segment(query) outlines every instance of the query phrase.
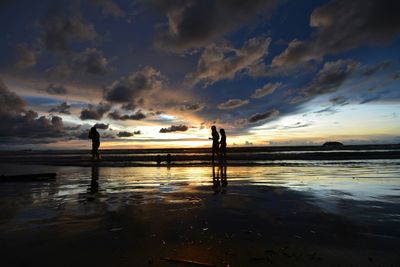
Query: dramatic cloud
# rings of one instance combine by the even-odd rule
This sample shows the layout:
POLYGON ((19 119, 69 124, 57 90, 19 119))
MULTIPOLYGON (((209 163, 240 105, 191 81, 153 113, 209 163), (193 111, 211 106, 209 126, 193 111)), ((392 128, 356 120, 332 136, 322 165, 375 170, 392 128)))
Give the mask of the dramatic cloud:
POLYGON ((196 112, 201 110, 205 107, 202 104, 198 103, 185 103, 181 105, 180 110, 183 111, 189 111, 196 112))
POLYGON ((119 111, 115 110, 116 111, 111 112, 108 114, 109 118, 113 119, 114 120, 141 120, 146 118, 146 115, 140 111, 138 111, 132 114, 125 114, 121 115, 119 111))
POLYGON ((279 111, 275 109, 268 111, 264 113, 257 113, 253 115, 249 118, 248 117, 248 122, 251 123, 256 123, 260 121, 264 121, 272 119, 278 116, 279 115, 279 111))
POLYGON ((71 106, 69 105, 65 102, 64 102, 59 105, 54 107, 49 110, 50 113, 55 112, 63 114, 69 114, 67 115, 71 114, 70 109, 71 106))
POLYGON ((100 120, 103 116, 105 113, 109 111, 111 107, 109 104, 105 103, 100 103, 99 105, 95 106, 96 105, 91 105, 89 104, 87 108, 82 110, 80 115, 80 119, 83 120, 100 120))
POLYGON ((108 129, 109 125, 110 124, 99 123, 97 123, 93 126, 98 129, 104 130, 108 129))
POLYGON ((382 71, 388 68, 392 65, 392 62, 390 61, 384 61, 379 63, 374 66, 367 68, 363 73, 364 76, 371 76, 380 71, 382 71))
POLYGON ((100 7, 105 15, 111 15, 115 17, 123 17, 126 15, 124 11, 112 0, 90 0, 91 3, 95 5, 100 7))
POLYGON ((90 40, 94 40, 98 35, 93 25, 85 22, 82 17, 78 16, 73 16, 69 17, 58 14, 48 18, 44 24, 45 29, 44 38, 44 43, 45 47, 49 50, 56 51, 64 51, 69 49, 69 42, 77 40, 85 41, 90 40))
POLYGON ((249 102, 249 100, 235 99, 231 99, 227 101, 218 105, 218 108, 223 110, 234 109, 248 104, 249 102))
POLYGON ((119 137, 130 137, 134 135, 133 133, 125 131, 121 131, 123 132, 120 132, 116 135, 119 137))
POLYGON ((251 97, 254 98, 261 98, 267 95, 271 94, 277 89, 282 86, 282 83, 278 82, 279 83, 268 83, 261 88, 257 89, 251 97))
POLYGON ((300 95, 297 96, 291 99, 291 103, 297 103, 303 101, 308 100, 316 96, 337 91, 342 84, 349 78, 354 71, 359 65, 357 62, 350 60, 338 60, 333 62, 326 62, 321 70, 320 70, 309 84, 300 90, 300 95))
POLYGON ((86 50, 78 55, 73 59, 72 68, 80 73, 87 74, 99 75, 103 75, 110 71, 110 68, 108 66, 109 62, 104 56, 102 51, 98 50, 95 48, 86 48, 86 50))
POLYGON ((289 43, 288 48, 283 52, 279 55, 274 58, 272 62, 272 66, 279 66, 283 68, 290 69, 294 68, 297 64, 302 63, 313 60, 320 61, 322 54, 316 54, 311 44, 301 41, 295 39, 289 43))
POLYGON ((309 86, 306 87, 303 91, 304 94, 309 97, 322 94, 333 92, 337 90, 340 85, 347 79, 358 66, 357 62, 350 60, 338 60, 333 62, 326 62, 323 67, 318 73, 309 86))
POLYGON ((0 79, 0 115, 7 114, 7 115, 12 114, 18 114, 24 111, 25 111, 26 104, 27 103, 16 94, 8 89, 4 83, 0 79))
POLYGON ((150 67, 145 67, 137 72, 127 77, 114 82, 108 89, 105 96, 108 101, 118 103, 122 103, 126 104, 130 103, 134 105, 140 105, 144 98, 149 96, 161 89, 164 81, 164 77, 160 73, 160 72, 150 67))
POLYGON ((64 86, 61 85, 49 84, 47 88, 45 90, 46 93, 53 95, 66 95, 68 91, 67 90, 64 86))
POLYGON ((247 41, 241 49, 236 49, 226 44, 218 45, 214 44, 207 46, 199 60, 197 71, 194 72, 187 75, 186 80, 193 84, 203 81, 207 84, 212 84, 220 80, 227 79, 233 79, 237 73, 246 69, 253 65, 259 63, 267 54, 271 38, 258 37, 260 38, 253 38, 247 41))
POLYGON ((31 49, 25 44, 18 44, 16 47, 16 54, 17 56, 16 67, 21 68, 27 68, 35 66, 37 62, 37 59, 36 52, 31 49))
POLYGON ((54 116, 49 119, 44 116, 40 116, 34 111, 25 109, 27 105, 26 102, 13 92, 11 92, 0 80, 0 119, 2 122, 0 125, 0 138, 7 138, 8 142, 18 138, 29 138, 22 143, 27 143, 33 139, 39 139, 35 142, 41 142, 39 138, 48 138, 61 137, 63 134, 63 126, 62 117, 54 116))
POLYGON ((258 38, 253 38, 246 41, 242 48, 236 49, 226 44, 218 45, 214 44, 207 46, 200 58, 198 63, 198 67, 196 71, 187 75, 185 80, 194 85, 203 80, 206 84, 211 84, 224 79, 233 79, 237 73, 246 70, 253 65, 259 63, 267 55, 269 46, 271 39, 269 38, 260 37, 258 38))
POLYGON ((183 132, 188 130, 188 127, 185 125, 173 125, 167 128, 161 128, 159 132, 162 133, 180 132, 183 132))
POLYGON ((373 45, 386 43, 400 34, 400 17, 397 12, 400 8, 400 2, 389 0, 356 0, 352 1, 342 0, 337 0, 329 3, 314 10, 310 18, 310 26, 317 28, 315 38, 309 41, 303 41, 293 40, 282 54, 274 58, 273 64, 278 65, 290 65, 297 64, 313 60, 321 60, 324 55, 342 52, 362 45, 369 44, 373 45))
POLYGON ((347 104, 347 101, 348 99, 342 96, 338 96, 330 99, 328 100, 334 105, 343 105, 347 104))
POLYGON ((193 0, 173 0, 169 1, 157 0, 152 0, 151 3, 155 4, 165 12, 168 18, 168 28, 160 28, 156 36, 156 46, 160 48, 175 52, 181 52, 193 48, 202 47, 223 36, 230 31, 246 22, 255 18, 257 14, 266 13, 277 5, 277 0, 263 0, 241 1, 223 0, 215 1, 193 0))

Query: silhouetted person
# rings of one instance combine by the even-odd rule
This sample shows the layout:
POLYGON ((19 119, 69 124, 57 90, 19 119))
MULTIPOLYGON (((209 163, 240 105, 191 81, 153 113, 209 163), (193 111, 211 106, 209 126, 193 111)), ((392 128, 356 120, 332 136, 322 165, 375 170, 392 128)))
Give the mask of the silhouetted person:
POLYGON ((94 158, 100 159, 100 156, 98 151, 100 144, 100 135, 97 130, 96 127, 92 127, 89 132, 89 139, 92 139, 92 159, 96 159, 94 158))
POLYGON ((221 171, 221 179, 223 179, 222 184, 224 185, 228 184, 226 182, 226 168, 227 170, 226 155, 227 150, 226 137, 225 130, 221 128, 220 131, 221 137, 220 142, 219 159, 221 171))
POLYGON ((161 163, 161 156, 159 155, 157 155, 156 159, 157 165, 160 165, 161 163))
POLYGON ((166 161, 168 165, 170 165, 172 161, 171 158, 171 154, 167 154, 166 161))
POLYGON ((219 135, 216 129, 215 125, 213 125, 212 127, 211 125, 212 137, 213 138, 211 138, 213 142, 212 145, 212 163, 213 169, 215 166, 215 159, 216 155, 218 158, 219 154, 219 135))

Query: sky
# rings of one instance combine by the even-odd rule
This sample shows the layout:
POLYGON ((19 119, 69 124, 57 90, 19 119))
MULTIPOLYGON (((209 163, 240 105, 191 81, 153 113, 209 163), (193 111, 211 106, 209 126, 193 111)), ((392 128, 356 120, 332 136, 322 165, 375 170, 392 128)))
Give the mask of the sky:
POLYGON ((93 125, 100 131, 103 149, 111 148, 205 147, 210 145, 211 124, 226 130, 228 146, 319 145, 327 141, 339 141, 345 144, 391 144, 400 142, 400 28, 400 1, 386 0, 281 1, 277 0, 79 0, 65 1, 2 0, 0 6, 0 149, 77 149, 91 147, 87 132, 93 125))

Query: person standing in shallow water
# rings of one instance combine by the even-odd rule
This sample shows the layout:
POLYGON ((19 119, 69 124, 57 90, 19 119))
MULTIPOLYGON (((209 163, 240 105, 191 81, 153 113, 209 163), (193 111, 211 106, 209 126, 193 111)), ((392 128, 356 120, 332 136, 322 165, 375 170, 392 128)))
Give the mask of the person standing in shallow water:
POLYGON ((227 170, 226 161, 226 154, 227 150, 226 137, 225 130, 221 128, 220 131, 221 138, 220 141, 220 149, 219 153, 220 157, 221 178, 225 178, 226 180, 226 168, 227 170))
POLYGON ((99 151, 98 151, 100 144, 100 135, 96 128, 97 127, 92 127, 89 132, 89 139, 92 139, 92 159, 100 159, 99 151))
POLYGON ((214 169, 215 163, 215 159, 216 155, 218 160, 219 155, 219 135, 215 126, 214 125, 211 127, 212 133, 212 137, 211 139, 213 140, 212 147, 212 163, 214 169))

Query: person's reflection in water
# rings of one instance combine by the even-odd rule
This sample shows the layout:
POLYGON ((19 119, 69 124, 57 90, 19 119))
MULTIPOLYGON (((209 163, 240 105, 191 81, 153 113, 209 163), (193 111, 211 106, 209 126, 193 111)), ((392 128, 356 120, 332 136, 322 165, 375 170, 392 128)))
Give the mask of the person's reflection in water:
POLYGON ((219 157, 221 178, 222 186, 226 186, 227 184, 227 167, 226 154, 227 150, 226 137, 225 131, 224 129, 220 129, 221 138, 220 140, 219 157))
MULTIPOLYGON (((97 193, 99 189, 98 178, 99 180, 99 168, 97 164, 93 164, 91 168, 91 181, 89 186, 88 187, 88 192, 90 195, 93 195, 97 193)), ((93 196, 91 196, 91 199, 94 199, 93 196)))

